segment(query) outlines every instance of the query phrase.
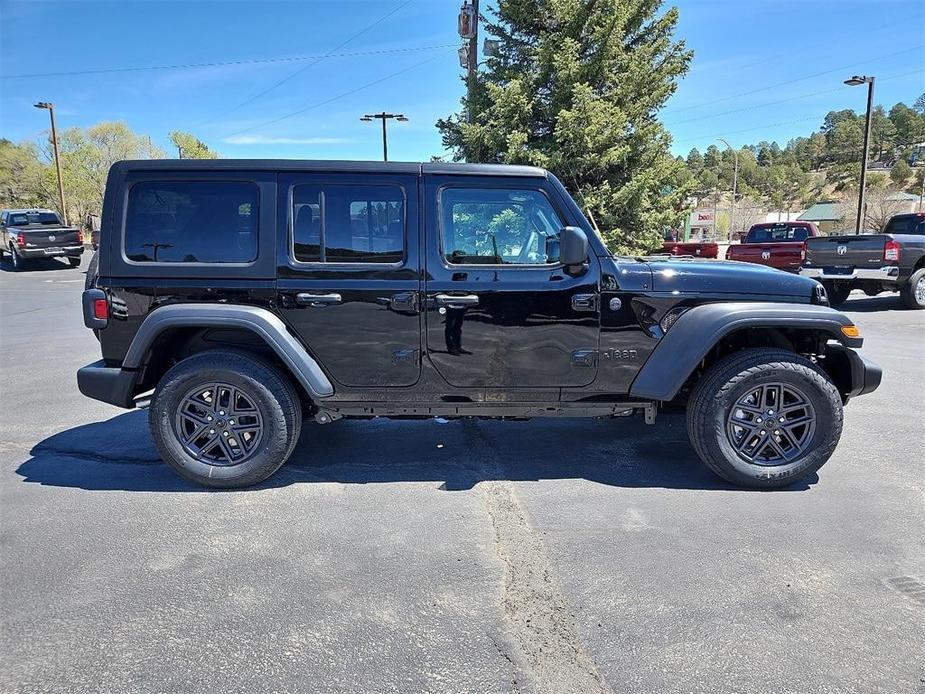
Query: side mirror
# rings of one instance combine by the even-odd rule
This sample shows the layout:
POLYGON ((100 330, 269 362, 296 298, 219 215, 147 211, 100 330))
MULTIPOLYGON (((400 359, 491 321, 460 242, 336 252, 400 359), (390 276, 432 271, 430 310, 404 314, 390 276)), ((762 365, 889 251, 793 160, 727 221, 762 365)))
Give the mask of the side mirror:
POLYGON ((577 227, 571 226, 562 227, 559 237, 560 243, 560 251, 559 258, 561 263, 566 266, 571 266, 580 265, 586 262, 588 258, 589 244, 587 236, 583 230, 577 227))

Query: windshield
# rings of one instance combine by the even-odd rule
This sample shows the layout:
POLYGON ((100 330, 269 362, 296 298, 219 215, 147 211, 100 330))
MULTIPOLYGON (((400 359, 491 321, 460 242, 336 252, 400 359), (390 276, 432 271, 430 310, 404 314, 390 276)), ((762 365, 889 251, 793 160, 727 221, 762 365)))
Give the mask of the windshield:
POLYGON ((925 216, 915 215, 905 215, 892 218, 888 223, 885 229, 884 233, 897 234, 925 234, 925 216))
POLYGON ((778 225, 756 227, 750 228, 744 243, 783 242, 794 241, 792 242, 804 241, 809 235, 808 229, 803 225, 782 224, 778 225))
POLYGON ((58 225, 60 222, 56 214, 52 212, 25 212, 21 213, 11 213, 9 219, 8 226, 14 226, 37 225, 58 225))

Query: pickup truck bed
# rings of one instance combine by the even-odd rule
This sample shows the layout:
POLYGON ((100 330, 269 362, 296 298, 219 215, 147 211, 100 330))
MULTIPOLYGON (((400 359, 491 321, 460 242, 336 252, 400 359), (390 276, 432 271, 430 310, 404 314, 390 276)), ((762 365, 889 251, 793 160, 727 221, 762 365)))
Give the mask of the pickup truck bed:
POLYGON ((760 264, 794 273, 799 272, 803 257, 804 240, 819 235, 815 226, 807 222, 785 222, 781 223, 765 223, 752 226, 741 243, 728 246, 725 259, 760 264))
POLYGON ((925 305, 916 299, 916 290, 925 288, 923 278, 925 263, 925 233, 900 234, 885 233, 881 234, 845 235, 812 238, 806 241, 806 256, 800 273, 818 280, 826 287, 831 305, 837 305, 845 301, 852 289, 860 289, 872 296, 884 291, 898 291, 902 293, 904 302, 909 308, 923 308, 925 305))
POLYGON ((31 211, 25 212, 11 211, 4 212, 2 224, 3 233, 1 253, 6 251, 11 255, 14 268, 20 269, 26 261, 39 258, 58 257, 67 257, 73 266, 79 265, 79 259, 84 250, 82 234, 78 228, 62 225, 55 213, 47 211, 31 211))

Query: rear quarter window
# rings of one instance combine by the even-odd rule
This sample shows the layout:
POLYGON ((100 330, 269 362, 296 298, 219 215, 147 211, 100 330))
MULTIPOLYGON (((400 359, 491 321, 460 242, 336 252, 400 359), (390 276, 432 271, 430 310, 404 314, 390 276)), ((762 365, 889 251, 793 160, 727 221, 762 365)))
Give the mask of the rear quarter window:
POLYGON ((125 222, 124 247, 126 259, 139 263, 249 263, 256 260, 258 244, 258 214, 259 192, 255 183, 235 181, 145 181, 134 184, 129 191, 125 222))

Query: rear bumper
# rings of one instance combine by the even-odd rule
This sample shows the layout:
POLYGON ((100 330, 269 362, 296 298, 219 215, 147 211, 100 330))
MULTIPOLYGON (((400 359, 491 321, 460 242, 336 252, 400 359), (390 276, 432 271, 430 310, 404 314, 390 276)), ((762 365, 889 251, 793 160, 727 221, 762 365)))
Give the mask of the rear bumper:
POLYGON ((77 381, 80 392, 87 397, 124 408, 131 409, 135 407, 134 400, 134 390, 136 375, 133 371, 126 371, 118 367, 107 367, 103 359, 80 368, 77 373, 77 381))
POLYGON ((85 251, 82 244, 77 246, 69 246, 57 248, 52 252, 45 252, 49 249, 39 248, 29 248, 17 249, 17 252, 20 257, 26 259, 32 259, 46 257, 78 257, 85 251))
POLYGON ((899 266, 886 266, 878 268, 854 268, 850 274, 830 272, 833 268, 817 267, 803 267, 799 270, 801 275, 820 280, 836 280, 841 281, 864 280, 871 280, 885 282, 897 282, 899 277, 899 266))

